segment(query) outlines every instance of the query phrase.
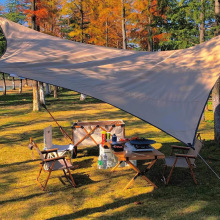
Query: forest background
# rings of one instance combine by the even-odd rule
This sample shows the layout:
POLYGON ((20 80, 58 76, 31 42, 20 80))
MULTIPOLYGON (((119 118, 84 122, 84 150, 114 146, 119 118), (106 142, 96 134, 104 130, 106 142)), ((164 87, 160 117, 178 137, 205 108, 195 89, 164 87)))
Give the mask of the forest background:
MULTIPOLYGON (((31 10, 32 0, 7 0, 1 2, 0 9, 0 15, 15 22, 29 26, 31 26, 31 18, 35 16, 38 30, 44 33, 75 41, 103 46, 119 48, 123 48, 123 28, 122 21, 124 18, 125 24, 126 45, 128 49, 151 51, 160 51, 188 48, 211 38, 218 32, 219 26, 215 11, 215 2, 211 0, 188 0, 184 1, 174 0, 35 0, 36 4, 36 11, 31 10)), ((1 37, 1 50, 4 49, 3 37, 1 37)))

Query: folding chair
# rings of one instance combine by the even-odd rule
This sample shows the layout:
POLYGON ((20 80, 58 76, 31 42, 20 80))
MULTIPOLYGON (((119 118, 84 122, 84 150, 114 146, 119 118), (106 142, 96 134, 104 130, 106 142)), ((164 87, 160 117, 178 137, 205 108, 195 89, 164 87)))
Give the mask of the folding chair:
POLYGON ((70 169, 73 170, 77 168, 77 166, 73 166, 70 162, 65 159, 65 156, 58 156, 58 149, 52 149, 40 151, 40 150, 37 145, 33 140, 34 139, 30 138, 30 142, 29 147, 31 149, 35 148, 37 151, 42 161, 40 164, 40 170, 36 180, 37 182, 40 186, 42 190, 45 190, 52 171, 61 170, 63 170, 63 172, 66 178, 70 183, 73 187, 77 187, 76 186, 75 182, 71 174, 70 169), (39 182, 39 178, 41 174, 42 170, 49 173, 44 184, 42 184, 39 182), (49 158, 47 158, 49 153, 56 153, 57 157, 49 158), (69 175, 66 174, 68 173, 69 175))
POLYGON ((63 156, 66 152, 70 151, 71 152, 71 156, 72 158, 73 150, 74 146, 72 144, 66 145, 54 145, 52 142, 52 127, 50 124, 50 126, 45 128, 44 131, 44 150, 47 150, 57 148, 58 150, 58 154, 59 156, 63 156))
POLYGON ((195 159, 196 159, 199 153, 199 152, 204 144, 204 140, 201 140, 201 138, 200 134, 198 134, 195 141, 194 148, 181 146, 171 145, 172 149, 171 156, 165 157, 165 163, 164 174, 167 167, 171 167, 171 170, 166 181, 166 184, 168 184, 172 175, 173 171, 175 167, 184 168, 189 168, 193 179, 196 185, 197 183, 197 181, 194 174, 193 169, 194 168, 196 167, 195 163, 195 159), (173 156, 173 152, 175 149, 182 150, 183 154, 175 154, 175 156, 173 156), (189 151, 186 153, 183 152, 187 150, 189 151))

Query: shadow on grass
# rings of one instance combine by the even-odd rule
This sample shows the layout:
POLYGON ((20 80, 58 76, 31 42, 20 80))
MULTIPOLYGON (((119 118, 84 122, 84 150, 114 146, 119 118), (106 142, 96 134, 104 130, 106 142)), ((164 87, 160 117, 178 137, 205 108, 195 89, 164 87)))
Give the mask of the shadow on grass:
POLYGON ((90 178, 88 174, 84 173, 76 173, 71 175, 73 176, 73 177, 76 183, 78 189, 81 185, 82 186, 88 185, 99 182, 97 181, 95 181, 90 178))
POLYGON ((11 109, 3 108, 5 109, 1 111, 1 114, 4 114, 2 115, 3 119, 5 117, 11 116, 15 116, 24 115, 32 112, 32 111, 31 109, 19 110, 14 110, 12 113, 11 109))
POLYGON ((40 193, 32 194, 28 196, 21 197, 8 200, 0 201, 0 205, 3 205, 7 203, 16 202, 23 201, 35 198, 44 194, 46 193, 44 192, 42 193, 40 193))
POLYGON ((29 163, 34 163, 32 162, 41 161, 38 159, 34 160, 28 160, 20 162, 18 162, 7 164, 2 164, 0 165, 0 169, 3 168, 13 166, 21 165, 29 163))
POLYGON ((24 93, 20 94, 12 94, 4 96, 0 96, 0 107, 11 106, 15 106, 27 104, 31 104, 32 102, 32 94, 28 93, 24 93))
MULTIPOLYGON (((36 139, 37 141, 42 138, 38 138, 41 137, 43 138, 42 135, 42 130, 36 130, 34 131, 21 133, 17 134, 12 137, 12 135, 8 134, 10 135, 4 135, 0 140, 0 144, 6 144, 8 147, 10 144, 19 143, 17 142, 22 142, 22 144, 26 143, 27 147, 29 143, 29 138, 32 137, 36 139)), ((24 124, 23 126, 25 126, 24 124)))
POLYGON ((101 206, 90 208, 85 208, 81 210, 68 214, 62 215, 56 217, 48 218, 48 220, 69 219, 92 218, 89 216, 94 214, 99 215, 93 218, 96 219, 139 219, 168 219, 163 216, 170 216, 169 219, 177 220, 184 219, 198 219, 198 216, 208 216, 212 216, 216 219, 214 216, 219 216, 220 212, 219 205, 216 201, 211 199, 212 195, 206 196, 201 192, 202 187, 188 184, 188 186, 182 187, 170 186, 166 187, 162 187, 150 193, 145 193, 135 196, 128 198, 114 199, 114 202, 109 203, 101 206), (195 207, 199 206, 199 208, 195 207))
POLYGON ((73 159, 73 164, 76 165, 78 165, 80 169, 84 168, 88 168, 92 166, 93 162, 93 159, 85 159, 85 160, 78 162, 76 160, 76 163, 73 159))
POLYGON ((78 146, 79 152, 82 152, 83 156, 82 154, 83 157, 88 156, 97 156, 98 158, 99 154, 99 148, 98 146, 84 147, 80 148, 82 147, 78 146))
POLYGON ((0 129, 14 128, 18 127, 22 127, 33 124, 33 122, 32 121, 24 122, 20 122, 22 121, 17 122, 13 121, 15 122, 9 122, 1 126, 0 125, 0 129))
MULTIPOLYGON (((105 212, 105 211, 113 209, 130 204, 136 202, 137 200, 141 200, 145 198, 146 198, 147 194, 142 194, 142 195, 131 197, 133 198, 123 199, 119 200, 112 203, 108 204, 98 207, 93 208, 89 208, 78 211, 74 213, 69 214, 60 216, 47 219, 47 220, 51 219, 49 220, 67 219, 71 219, 80 218, 90 215, 94 213, 101 212, 105 212)), ((114 216, 111 216, 111 219, 115 219, 114 216)))

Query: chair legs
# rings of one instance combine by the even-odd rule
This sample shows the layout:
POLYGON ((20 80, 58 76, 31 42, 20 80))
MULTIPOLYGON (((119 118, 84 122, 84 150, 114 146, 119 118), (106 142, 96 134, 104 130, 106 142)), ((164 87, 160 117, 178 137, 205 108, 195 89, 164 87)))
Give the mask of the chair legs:
MULTIPOLYGON (((196 181, 195 175, 193 171, 193 168, 190 162, 189 158, 186 158, 187 164, 188 162, 189 169, 195 184, 198 184, 197 179, 196 181)), ((176 158, 174 163, 166 180, 166 184, 167 186, 170 180, 174 169, 177 162, 177 159, 179 158, 176 158)), ((166 166, 165 166, 163 176, 165 173, 165 169, 168 167, 166 166)))
POLYGON ((41 172, 43 168, 43 165, 40 165, 41 167, 38 175, 36 180, 39 185, 43 191, 45 191, 47 184, 51 174, 54 164, 54 162, 51 167, 48 171, 49 172, 44 185, 40 183, 39 179, 41 172))
POLYGON ((189 166, 190 171, 195 184, 198 184, 196 179, 195 176, 194 171, 193 173, 193 168, 188 158, 186 159, 189 166))
POLYGON ((40 183, 39 179, 42 169, 41 167, 41 169, 38 176, 36 180, 38 184, 43 191, 45 191, 48 181, 50 177, 52 171, 49 171, 47 178, 44 185, 40 183))
POLYGON ((168 177, 166 181, 167 186, 169 182, 174 169, 177 162, 178 158, 176 158, 170 172, 168 177))
POLYGON ((165 175, 167 167, 164 163, 163 173, 162 171, 162 177, 161 181, 166 185, 166 179, 165 175))
MULTIPOLYGON (((44 192, 45 190, 48 182, 52 171, 53 171, 53 167, 54 165, 53 163, 49 170, 46 171, 49 172, 45 182, 44 185, 41 183, 40 184, 39 178, 43 169, 43 165, 40 165, 40 170, 38 175, 36 179, 37 182, 40 187, 44 192)), ((69 168, 66 168, 67 171, 69 175, 68 176, 65 170, 65 168, 63 171, 66 178, 74 188, 75 186, 76 188, 76 184, 73 178, 69 168)))
POLYGON ((67 171, 69 174, 69 176, 67 176, 67 174, 65 170, 63 170, 64 174, 66 178, 70 183, 73 187, 76 187, 76 184, 69 169, 68 167, 67 171), (69 178, 68 179, 68 177, 69 177, 69 178))

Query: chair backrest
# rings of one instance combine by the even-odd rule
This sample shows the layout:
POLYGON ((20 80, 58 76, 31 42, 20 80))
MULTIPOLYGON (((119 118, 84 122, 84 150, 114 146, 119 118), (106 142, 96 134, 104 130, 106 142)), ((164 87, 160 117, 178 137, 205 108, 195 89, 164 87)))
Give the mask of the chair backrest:
POLYGON ((52 127, 50 124, 50 126, 45 128, 44 131, 44 149, 51 149, 53 145, 52 142, 52 127))
POLYGON ((42 161, 43 160, 45 159, 39 148, 35 145, 35 149, 36 149, 42 161))
MULTIPOLYGON (((187 154, 189 155, 193 155, 193 156, 197 157, 201 149, 204 144, 204 140, 201 140, 201 139, 200 135, 196 135, 198 136, 195 138, 194 148, 196 149, 191 148, 188 152, 187 154)), ((190 160, 192 165, 193 164, 194 164, 195 161, 196 160, 191 158, 190 160)))
POLYGON ((37 145, 33 140, 31 137, 30 140, 31 149, 32 151, 34 147, 35 148, 39 155, 42 160, 46 159, 45 158, 43 154, 41 152, 37 145))

